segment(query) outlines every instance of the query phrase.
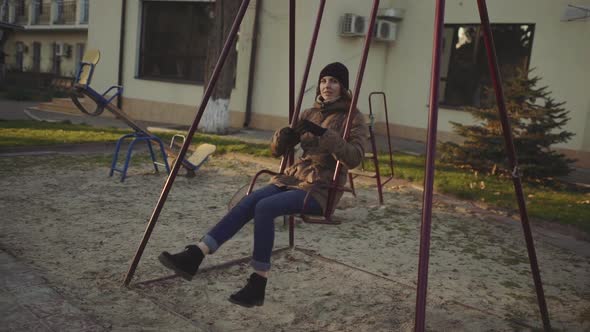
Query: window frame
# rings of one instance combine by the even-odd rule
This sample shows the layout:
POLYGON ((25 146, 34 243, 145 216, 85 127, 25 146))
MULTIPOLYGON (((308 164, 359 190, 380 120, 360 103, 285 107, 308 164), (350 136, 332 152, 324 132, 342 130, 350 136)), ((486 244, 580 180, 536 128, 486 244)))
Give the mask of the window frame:
MULTIPOLYGON (((472 103, 464 105, 457 105, 449 104, 446 98, 448 75, 452 68, 453 64, 452 60, 457 50, 454 46, 458 41, 458 32, 460 27, 471 26, 477 28, 478 34, 482 28, 481 23, 454 23, 444 24, 443 29, 454 28, 451 41, 443 40, 443 44, 447 44, 450 50, 447 67, 445 76, 441 74, 439 77, 439 98, 438 102, 440 107, 446 109, 464 111, 467 107, 483 108, 488 107, 481 103, 478 105, 472 103), (443 83, 446 88, 442 89, 443 83)), ((528 26, 531 32, 530 43, 528 46, 528 53, 526 57, 526 64, 523 69, 530 70, 531 58, 534 44, 536 28, 537 28, 536 23, 532 22, 524 22, 522 23, 495 23, 491 24, 492 29, 492 33, 495 27, 510 26, 528 26)), ((487 58, 487 54, 482 40, 481 48, 474 56, 476 57, 481 56, 479 53, 481 49, 485 54, 483 55, 486 60, 487 58)), ((484 75, 490 75, 487 62, 487 60, 484 65, 486 69, 484 75)), ((497 56, 498 41, 494 40, 497 56)), ((475 44, 479 46, 479 41, 474 41, 475 44)), ((479 87, 486 86, 480 82, 479 87)), ((501 64, 498 58, 498 65, 501 66, 501 64)))
MULTIPOLYGON (((164 82, 173 83, 203 86, 206 80, 204 73, 205 71, 203 67, 203 77, 198 79, 170 77, 143 73, 143 67, 146 55, 144 50, 147 36, 145 32, 147 24, 146 4, 154 2, 176 4, 187 3, 202 3, 214 6, 216 1, 212 0, 141 0, 140 16, 139 39, 139 46, 137 56, 137 65, 135 75, 135 79, 150 81, 164 82)), ((190 54, 190 49, 186 55, 181 55, 195 60, 196 56, 190 54)), ((190 22, 192 25, 195 21, 196 16, 192 16, 190 22)), ((206 64, 206 54, 203 63, 204 67, 206 64)), ((185 71, 190 71, 190 69, 185 69, 185 71)))

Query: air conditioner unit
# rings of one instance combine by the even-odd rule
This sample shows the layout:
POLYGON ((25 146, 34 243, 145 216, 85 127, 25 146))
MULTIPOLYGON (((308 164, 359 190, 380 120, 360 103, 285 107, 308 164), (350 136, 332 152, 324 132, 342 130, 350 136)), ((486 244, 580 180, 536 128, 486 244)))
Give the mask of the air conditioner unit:
POLYGON ((353 14, 348 13, 341 16, 340 34, 343 36, 363 36, 366 32, 366 21, 365 17, 353 14))
POLYGON ((375 28, 375 32, 374 37, 376 41, 385 41, 390 42, 395 41, 396 37, 397 27, 396 23, 384 20, 377 20, 375 28))

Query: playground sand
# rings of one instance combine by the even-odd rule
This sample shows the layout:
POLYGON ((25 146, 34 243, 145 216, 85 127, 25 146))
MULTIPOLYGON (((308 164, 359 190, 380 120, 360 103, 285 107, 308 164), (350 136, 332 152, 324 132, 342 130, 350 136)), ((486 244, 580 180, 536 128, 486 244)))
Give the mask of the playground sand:
MULTIPOLYGON (((189 282, 179 278, 158 279, 171 275, 156 259, 162 250, 176 251, 197 240, 224 214, 228 200, 260 167, 260 161, 275 170, 277 162, 257 158, 257 165, 238 156, 215 157, 200 170, 195 178, 178 177, 141 260, 130 288, 120 287, 166 179, 163 174, 153 174, 147 163, 136 162, 131 165, 129 178, 123 183, 108 177, 108 158, 72 156, 38 156, 0 158, 0 212, 0 247, 31 266, 71 303, 95 319, 108 330, 121 331, 408 331, 413 329, 422 193, 408 184, 396 182, 387 186, 384 206, 377 206, 377 193, 372 185, 358 183, 358 197, 345 196, 336 216, 344 221, 340 226, 297 224, 295 238, 298 250, 286 250, 275 254, 264 307, 248 309, 228 303, 227 297, 242 286, 251 271, 246 263, 202 273, 189 282)), ((437 195, 434 203, 427 313, 428 330, 501 331, 524 330, 542 327, 520 224, 502 211, 491 211, 457 200, 437 195)), ((547 301, 553 327, 570 331, 590 330, 590 244, 534 224, 534 236, 547 301)), ((252 226, 246 226, 237 236, 204 261, 203 268, 249 255, 252 247, 252 226)), ((282 221, 277 220, 275 248, 288 246, 288 232, 282 221)))

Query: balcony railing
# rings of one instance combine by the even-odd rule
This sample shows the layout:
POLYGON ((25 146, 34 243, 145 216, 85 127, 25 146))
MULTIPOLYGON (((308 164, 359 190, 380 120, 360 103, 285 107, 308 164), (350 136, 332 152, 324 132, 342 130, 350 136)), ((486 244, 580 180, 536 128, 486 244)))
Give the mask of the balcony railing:
POLYGON ((57 6, 55 7, 57 10, 53 23, 58 24, 68 25, 76 23, 76 1, 65 1, 61 2, 57 2, 57 6))
POLYGON ((26 5, 22 2, 19 2, 15 4, 15 9, 14 7, 15 13, 15 19, 14 23, 20 25, 24 25, 28 24, 28 9, 26 5))
POLYGON ((50 21, 50 15, 51 5, 49 4, 41 4, 35 3, 34 6, 34 10, 32 24, 39 25, 49 25, 50 21))

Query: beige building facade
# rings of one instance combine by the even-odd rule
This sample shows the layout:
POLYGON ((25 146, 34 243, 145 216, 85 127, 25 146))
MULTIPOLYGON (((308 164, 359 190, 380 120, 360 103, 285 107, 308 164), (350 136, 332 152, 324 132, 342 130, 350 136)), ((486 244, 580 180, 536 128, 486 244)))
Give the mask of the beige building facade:
POLYGON ((52 73, 58 76, 74 77, 86 47, 87 39, 89 11, 89 0, 2 0, 0 7, 0 16, 4 22, 20 25, 24 29, 11 32, 4 44, 5 61, 7 70, 23 72, 39 73, 52 73))
MULTIPOLYGON (((188 62, 179 55, 172 57, 165 52, 153 50, 170 49, 198 60, 207 46, 197 34, 184 38, 166 27, 170 22, 156 12, 187 13, 183 8, 189 8, 192 16, 186 18, 192 25, 207 21, 207 1, 90 0, 93 9, 90 15, 87 47, 100 49, 102 56, 92 85, 99 91, 119 83, 125 87, 123 109, 135 118, 184 125, 191 123, 203 93, 202 74, 195 67, 199 62, 188 62), (181 50, 177 44, 187 45, 188 51, 181 50), (163 59, 173 59, 173 67, 163 59), (171 40, 189 40, 171 44, 171 40)), ((556 148, 579 160, 578 166, 590 167, 590 66, 586 65, 590 57, 590 45, 584 36, 590 35, 590 20, 577 18, 573 7, 590 8, 590 0, 495 0, 488 2, 489 17, 492 23, 503 73, 510 77, 518 69, 534 69, 534 74, 541 77, 541 85, 547 86, 557 101, 564 101, 571 119, 563 129, 576 133, 572 140, 556 148)), ((421 141, 425 141, 428 122, 428 102, 431 67, 434 0, 383 0, 380 4, 380 24, 385 27, 371 47, 359 101, 361 111, 368 112, 368 94, 374 91, 383 91, 387 97, 392 135, 421 141)), ((248 126, 252 128, 273 129, 288 124, 288 0, 252 0, 240 31, 235 86, 230 100, 231 126, 240 128, 247 122, 246 109, 251 110, 248 126), (258 26, 256 46, 253 50, 255 18, 258 26)), ((462 108, 484 106, 490 100, 483 92, 488 80, 477 25, 479 19, 476 1, 460 0, 446 0, 446 11, 438 129, 439 140, 457 139, 450 122, 473 123, 473 118, 462 108)), ((327 63, 338 60, 350 69, 351 88, 354 84, 363 45, 363 20, 368 18, 371 1, 345 0, 328 0, 304 97, 303 107, 310 105, 314 99, 318 72, 327 63), (343 21, 357 25, 343 27, 343 21)), ((300 85, 319 1, 301 0, 297 2, 296 39, 296 87, 300 85)), ((377 100, 375 104, 377 132, 385 133, 382 105, 377 100)))

